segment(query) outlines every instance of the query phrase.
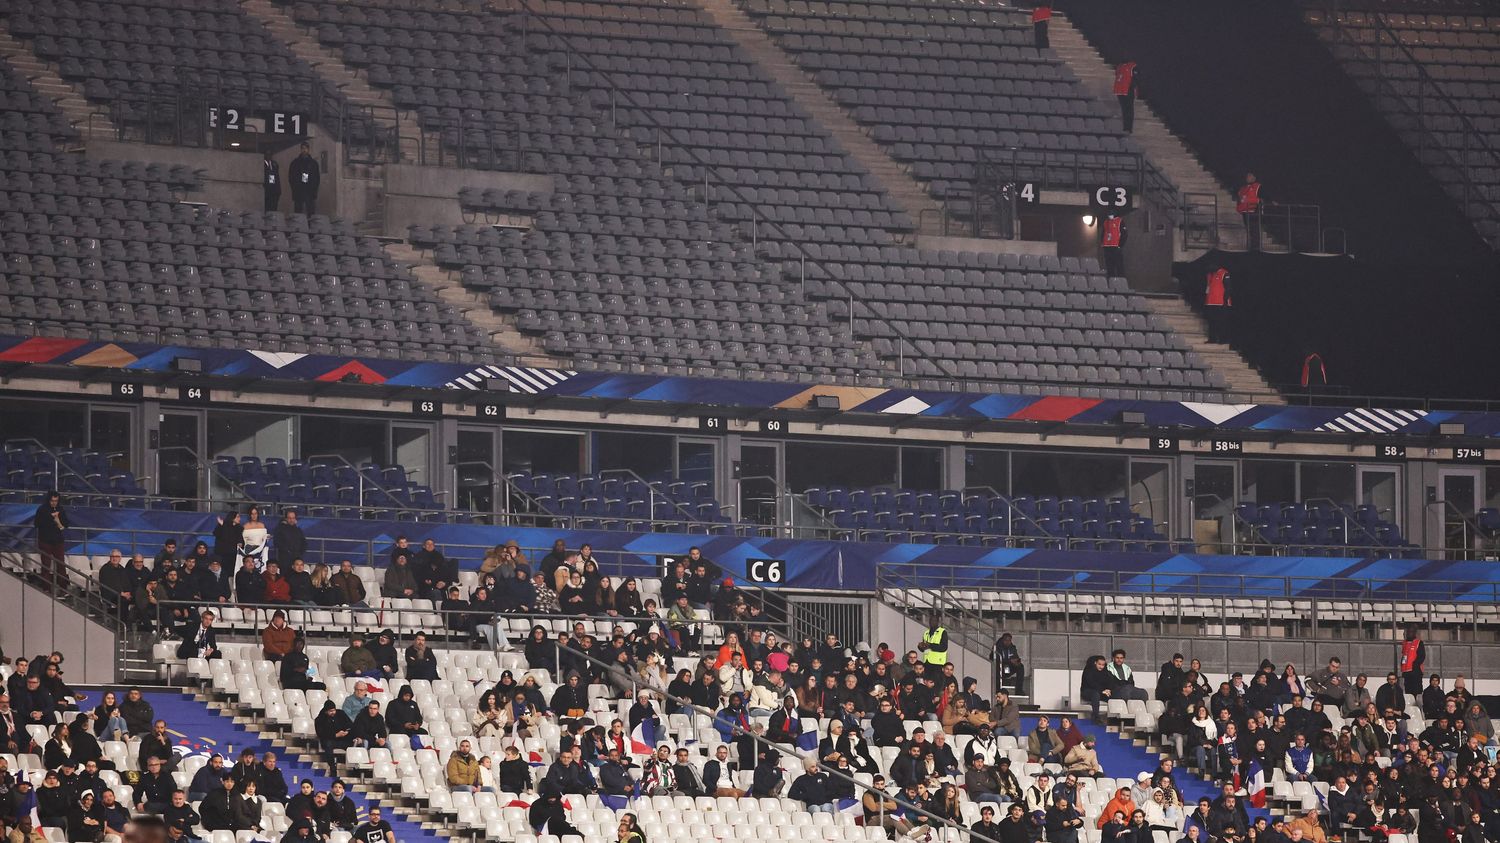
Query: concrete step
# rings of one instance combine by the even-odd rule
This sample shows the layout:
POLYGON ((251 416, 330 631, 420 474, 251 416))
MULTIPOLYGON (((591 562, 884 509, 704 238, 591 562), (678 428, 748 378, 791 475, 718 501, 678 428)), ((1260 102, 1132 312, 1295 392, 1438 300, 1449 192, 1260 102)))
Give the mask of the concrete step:
POLYGON ((503 350, 525 359, 524 364, 555 368, 564 366, 561 362, 548 356, 537 340, 520 332, 512 320, 489 307, 487 300, 464 287, 457 273, 446 270, 433 264, 425 254, 405 242, 389 242, 383 244, 385 251, 394 259, 411 270, 413 276, 433 289, 442 299, 461 311, 463 316, 476 328, 488 335, 493 342, 503 350))
MULTIPOLYGON (((1241 224, 1238 214, 1234 213, 1233 186, 1223 184, 1203 166, 1191 149, 1173 133, 1145 99, 1138 96, 1132 138, 1152 163, 1183 193, 1215 194, 1218 198, 1218 218, 1221 224, 1232 227, 1237 232, 1241 224)), ((1114 114, 1118 108, 1112 90, 1114 72, 1097 51, 1062 13, 1054 14, 1050 30, 1052 48, 1061 57, 1089 91, 1114 114)), ((1264 232, 1263 239, 1270 240, 1264 232)))
POLYGON ((0 56, 21 72, 38 92, 54 101, 72 126, 82 134, 86 143, 88 133, 93 132, 112 140, 118 136, 117 130, 104 109, 88 102, 82 91, 62 79, 57 68, 36 55, 26 43, 12 37, 8 31, 0 31, 0 56))
POLYGON ((920 229, 925 219, 934 228, 938 227, 942 212, 940 204, 931 197, 925 186, 915 179, 866 134, 863 128, 809 76, 732 0, 701 0, 700 7, 747 52, 788 95, 833 136, 834 140, 859 163, 881 187, 894 204, 906 213, 920 229))
POLYGON ((1238 392, 1256 393, 1258 403, 1277 404, 1285 403, 1270 384, 1230 345, 1207 342, 1207 326, 1203 319, 1180 298, 1175 296, 1147 296, 1143 298, 1155 315, 1167 323, 1200 359, 1223 378, 1231 390, 1238 392))
MULTIPOLYGON (((317 74, 340 89, 350 104, 370 108, 375 121, 385 128, 401 127, 416 127, 420 125, 415 113, 397 110, 389 95, 370 85, 362 74, 344 63, 340 54, 318 42, 314 34, 304 28, 270 0, 240 0, 240 6, 256 18, 276 37, 285 42, 295 55, 312 66, 317 74)), ((417 139, 403 136, 399 143, 400 158, 406 161, 418 161, 419 152, 417 139)))

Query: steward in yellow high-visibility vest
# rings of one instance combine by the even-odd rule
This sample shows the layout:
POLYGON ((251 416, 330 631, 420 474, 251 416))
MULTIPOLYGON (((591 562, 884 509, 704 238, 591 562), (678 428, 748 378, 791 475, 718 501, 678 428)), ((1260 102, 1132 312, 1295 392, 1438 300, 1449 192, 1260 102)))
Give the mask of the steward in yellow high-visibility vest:
POLYGON ((923 634, 919 649, 923 651, 923 660, 925 664, 936 666, 946 665, 948 661, 949 638, 946 628, 940 625, 939 619, 935 616, 929 620, 929 627, 923 634))

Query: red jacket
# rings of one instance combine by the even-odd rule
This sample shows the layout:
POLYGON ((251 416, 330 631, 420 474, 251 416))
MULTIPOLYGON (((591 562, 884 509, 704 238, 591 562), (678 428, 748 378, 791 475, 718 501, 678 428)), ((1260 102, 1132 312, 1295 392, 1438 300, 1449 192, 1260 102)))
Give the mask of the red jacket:
POLYGON ((1232 307, 1232 300, 1228 286, 1229 274, 1226 269, 1220 268, 1208 274, 1204 302, 1205 306, 1232 307))
POLYGON ((1259 197, 1260 183, 1256 181, 1241 186, 1237 194, 1236 211, 1241 214, 1256 213, 1259 209, 1261 201, 1259 197))
POLYGON ((1050 4, 1040 4, 1033 9, 1032 20, 1033 23, 1049 21, 1052 16, 1052 9, 1050 4))
POLYGON ((1134 81, 1134 75, 1137 64, 1132 61, 1127 61, 1116 67, 1113 93, 1118 96, 1125 96, 1133 93, 1134 81))
POLYGON ((1122 231, 1123 219, 1119 217, 1108 217, 1101 221, 1101 247, 1108 248, 1119 248, 1122 244, 1122 231))
POLYGON ((290 603, 290 589, 287 580, 278 574, 274 577, 269 574, 264 576, 265 586, 264 600, 268 603, 290 603))

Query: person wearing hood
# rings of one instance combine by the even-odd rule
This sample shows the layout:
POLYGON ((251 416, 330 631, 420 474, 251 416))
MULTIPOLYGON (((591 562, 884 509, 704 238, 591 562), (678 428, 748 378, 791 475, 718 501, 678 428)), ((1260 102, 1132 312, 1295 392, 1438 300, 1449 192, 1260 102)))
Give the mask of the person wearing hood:
POLYGON ((95 798, 93 790, 84 790, 68 812, 66 819, 67 840, 73 843, 96 843, 103 838, 104 831, 102 822, 95 804, 95 798))
POLYGON ((550 702, 550 709, 559 716, 578 718, 586 716, 589 709, 587 687, 582 684, 580 674, 576 671, 569 671, 563 684, 557 687, 550 702))
POLYGON ((548 636, 546 628, 540 625, 534 625, 525 641, 523 651, 528 665, 533 669, 543 669, 555 674, 558 668, 557 657, 557 648, 555 644, 548 636))
POLYGON ((372 698, 364 710, 355 718, 353 734, 357 744, 371 748, 387 746, 390 731, 385 719, 380 712, 379 703, 372 698))
POLYGON ((340 669, 345 677, 384 678, 375 657, 369 648, 365 646, 363 634, 356 632, 351 637, 351 644, 340 657, 340 669))
POLYGON ((561 794, 545 780, 539 788, 539 797, 533 802, 528 810, 528 822, 533 830, 539 834, 545 828, 549 835, 566 836, 581 836, 579 831, 569 823, 561 794))
POLYGON ((496 597, 498 611, 505 613, 524 613, 533 611, 537 602, 537 590, 531 581, 532 577, 530 569, 525 564, 515 568, 508 577, 501 578, 500 573, 496 571, 497 583, 497 592, 496 597))
POLYGON ((385 714, 385 719, 391 732, 409 736, 426 734, 422 712, 414 700, 414 692, 410 684, 402 686, 396 698, 388 703, 385 714))
POLYGON ((315 680, 316 671, 306 653, 306 640, 299 635, 293 640, 291 649, 282 660, 279 670, 279 678, 284 689, 313 690, 326 690, 326 684, 315 680))
POLYGON ((304 818, 293 821, 287 831, 281 838, 280 843, 317 843, 314 826, 310 820, 304 818))
POLYGON ((397 675, 399 662, 395 644, 397 636, 390 628, 380 630, 374 642, 367 645, 383 677, 389 679, 397 675))

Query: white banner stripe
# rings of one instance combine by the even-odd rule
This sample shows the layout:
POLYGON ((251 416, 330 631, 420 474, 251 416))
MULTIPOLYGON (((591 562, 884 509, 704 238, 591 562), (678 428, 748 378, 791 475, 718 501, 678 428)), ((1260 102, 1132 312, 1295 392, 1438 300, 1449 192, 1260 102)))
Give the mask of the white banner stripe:
POLYGON ((1346 416, 1367 424, 1372 425, 1372 430, 1390 432, 1395 430, 1400 426, 1378 413, 1362 409, 1356 409, 1346 416))

